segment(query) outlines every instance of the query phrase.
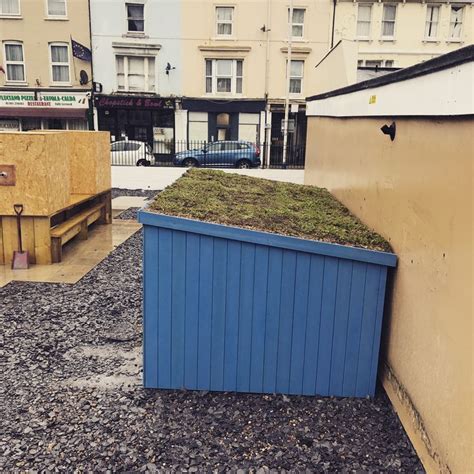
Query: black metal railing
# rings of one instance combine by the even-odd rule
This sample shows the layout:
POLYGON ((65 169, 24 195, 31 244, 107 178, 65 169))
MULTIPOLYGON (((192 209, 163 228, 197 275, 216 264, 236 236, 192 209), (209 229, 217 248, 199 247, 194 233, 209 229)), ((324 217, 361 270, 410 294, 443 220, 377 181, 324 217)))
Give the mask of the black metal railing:
POLYGON ((138 141, 128 140, 111 144, 111 164, 118 166, 179 166, 188 167, 193 166, 208 167, 259 168, 257 167, 299 169, 304 168, 305 152, 305 145, 297 145, 289 144, 286 148, 286 153, 283 152, 284 148, 281 143, 263 144, 241 141, 219 141, 215 142, 197 141, 181 141, 171 140, 155 141, 153 145, 138 141))

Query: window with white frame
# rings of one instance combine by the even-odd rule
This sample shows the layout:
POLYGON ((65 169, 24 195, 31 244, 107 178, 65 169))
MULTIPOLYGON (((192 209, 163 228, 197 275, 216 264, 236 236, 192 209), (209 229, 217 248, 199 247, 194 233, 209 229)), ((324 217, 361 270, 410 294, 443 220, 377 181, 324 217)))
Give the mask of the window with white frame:
POLYGON ((434 39, 437 37, 439 18, 440 6, 427 6, 427 11, 425 27, 425 39, 434 39))
POLYGON ((461 6, 451 5, 450 24, 450 30, 449 39, 460 40, 461 38, 461 34, 463 18, 463 14, 464 8, 461 6))
POLYGON ((18 42, 10 42, 4 44, 5 54, 6 76, 6 80, 9 82, 25 82, 25 64, 24 59, 23 44, 18 42))
POLYGON ((304 60, 292 60, 290 67, 290 79, 289 90, 290 94, 302 94, 302 87, 304 68, 304 60))
POLYGON ((225 7, 218 6, 216 9, 216 30, 217 36, 232 36, 233 32, 233 27, 234 7, 225 7))
POLYGON ((66 0, 47 0, 47 12, 48 16, 55 17, 64 17, 67 15, 66 6, 66 0))
POLYGON ((126 3, 127 19, 127 31, 131 33, 144 33, 144 4, 138 3, 126 3))
POLYGON ((0 15, 19 15, 20 13, 20 0, 0 0, 0 15))
POLYGON ((383 7, 382 28, 382 33, 381 31, 382 38, 393 38, 395 35, 396 10, 397 9, 396 5, 389 5, 385 4, 383 7))
POLYGON ((55 43, 50 45, 51 74, 52 82, 55 83, 61 83, 70 84, 70 73, 69 50, 69 45, 66 43, 55 43))
POLYGON ((206 93, 214 93, 241 94, 243 87, 243 60, 227 59, 206 59, 206 93))
MULTIPOLYGON (((291 21, 292 33, 292 38, 303 38, 304 34, 304 25, 305 9, 298 8, 294 8, 292 17, 291 21)), ((288 10, 288 17, 290 14, 290 10, 288 10)))
POLYGON ((370 36, 371 19, 372 13, 372 4, 358 4, 357 30, 356 34, 358 38, 369 38, 370 36))
POLYGON ((155 57, 135 56, 127 56, 117 55, 116 58, 117 80, 117 89, 120 91, 134 91, 151 92, 155 91, 155 57))

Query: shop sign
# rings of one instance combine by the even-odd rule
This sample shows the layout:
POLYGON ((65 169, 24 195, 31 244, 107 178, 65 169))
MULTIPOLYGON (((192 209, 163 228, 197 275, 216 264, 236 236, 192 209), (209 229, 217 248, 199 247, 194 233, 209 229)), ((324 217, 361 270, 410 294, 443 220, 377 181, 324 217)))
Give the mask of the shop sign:
POLYGON ((146 97, 116 96, 95 96, 95 103, 96 107, 112 109, 149 108, 147 109, 174 109, 174 101, 170 99, 166 99, 146 97))
POLYGON ((19 120, 13 119, 0 119, 0 131, 6 131, 19 130, 19 120))
POLYGON ((37 93, 36 98, 34 93, 28 93, 13 91, 7 92, 0 92, 0 108, 5 107, 28 107, 41 108, 77 108, 84 109, 88 108, 88 101, 89 93, 61 93, 53 91, 49 92, 44 91, 37 93))

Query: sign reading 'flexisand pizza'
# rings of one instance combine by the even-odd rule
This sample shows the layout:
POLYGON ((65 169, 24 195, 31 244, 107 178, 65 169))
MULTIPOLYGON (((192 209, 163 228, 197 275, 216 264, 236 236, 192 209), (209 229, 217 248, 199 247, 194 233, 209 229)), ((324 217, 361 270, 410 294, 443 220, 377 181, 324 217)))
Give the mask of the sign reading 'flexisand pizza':
POLYGON ((2 107, 51 108, 75 108, 84 109, 88 108, 88 93, 70 93, 48 92, 38 92, 35 97, 35 93, 29 93, 13 91, 7 92, 0 92, 0 110, 2 107))

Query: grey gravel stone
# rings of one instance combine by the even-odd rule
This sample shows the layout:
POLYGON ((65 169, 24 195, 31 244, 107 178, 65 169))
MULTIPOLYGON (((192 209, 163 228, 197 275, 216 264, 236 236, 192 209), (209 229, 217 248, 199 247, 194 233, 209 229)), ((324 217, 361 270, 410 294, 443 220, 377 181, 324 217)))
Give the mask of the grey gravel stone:
POLYGON ((94 472, 212 471, 221 472, 369 471, 412 472, 422 471, 422 467, 384 393, 379 389, 374 399, 343 399, 291 396, 156 390, 144 390, 140 384, 142 328, 142 278, 141 274, 142 232, 139 231, 113 252, 93 270, 74 285, 13 282, 0 289, 0 322, 2 330, 0 352, 0 396, 2 411, 0 419, 0 466, 2 472, 36 471, 61 472, 89 471, 94 472))

